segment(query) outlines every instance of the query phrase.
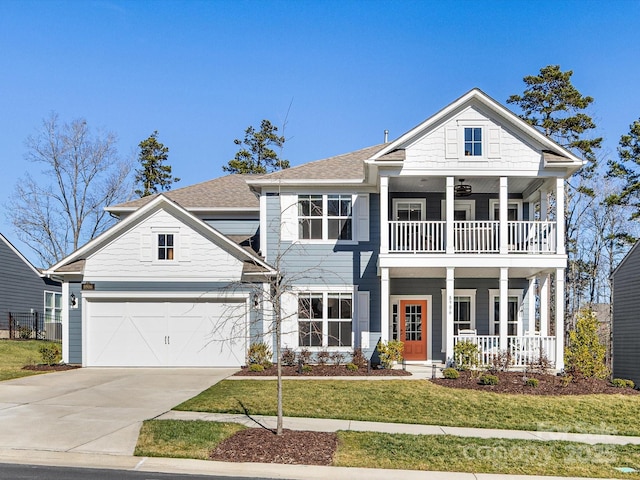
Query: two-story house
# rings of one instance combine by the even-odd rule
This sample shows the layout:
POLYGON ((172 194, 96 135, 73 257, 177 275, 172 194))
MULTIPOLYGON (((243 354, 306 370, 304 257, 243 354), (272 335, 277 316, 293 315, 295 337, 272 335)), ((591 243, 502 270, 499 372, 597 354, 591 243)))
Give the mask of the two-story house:
POLYGON ((278 271, 285 287, 281 300, 284 347, 347 352, 358 346, 370 353, 379 340, 397 339, 404 343, 407 362, 441 363, 453 357, 454 344, 464 339, 478 344, 485 364, 499 352, 509 352, 515 365, 523 365, 543 353, 558 369, 563 367, 564 275, 567 260, 564 242, 564 180, 583 165, 583 161, 557 145, 476 88, 394 141, 262 176, 233 175, 109 208, 122 221, 48 271, 64 279, 65 361, 93 365, 242 365, 249 341, 270 339, 272 311, 268 279, 278 271))

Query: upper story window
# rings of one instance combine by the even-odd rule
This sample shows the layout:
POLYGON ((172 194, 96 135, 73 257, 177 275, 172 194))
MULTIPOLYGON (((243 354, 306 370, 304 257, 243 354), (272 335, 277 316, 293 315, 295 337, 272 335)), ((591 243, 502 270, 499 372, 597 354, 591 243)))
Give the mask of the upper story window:
POLYGON ((465 156, 482 156, 482 128, 476 127, 464 127, 464 148, 465 156))
POLYGON ((174 260, 174 234, 158 234, 157 239, 158 250, 157 259, 160 260, 174 260))
POLYGON ((351 195, 332 194, 326 195, 316 194, 298 195, 298 238, 303 239, 334 240, 353 240, 352 204, 353 200, 351 195))

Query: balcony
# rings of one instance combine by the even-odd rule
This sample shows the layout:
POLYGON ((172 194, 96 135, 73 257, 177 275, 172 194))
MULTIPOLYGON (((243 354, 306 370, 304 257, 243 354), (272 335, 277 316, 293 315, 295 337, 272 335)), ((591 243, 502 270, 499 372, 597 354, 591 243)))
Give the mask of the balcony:
MULTIPOLYGON (((447 244, 446 221, 389 221, 389 253, 445 253, 447 244)), ((508 221, 507 226, 507 252, 512 253, 543 254, 556 254, 556 223, 551 221, 508 221)), ((500 221, 453 221, 453 248, 455 253, 470 253, 487 254, 500 252, 500 221)))

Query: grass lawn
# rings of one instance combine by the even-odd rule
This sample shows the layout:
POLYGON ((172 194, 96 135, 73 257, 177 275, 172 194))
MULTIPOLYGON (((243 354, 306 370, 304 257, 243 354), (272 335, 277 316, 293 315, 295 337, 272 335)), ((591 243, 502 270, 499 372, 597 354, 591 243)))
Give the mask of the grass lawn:
POLYGON ((0 381, 12 379, 46 372, 23 370, 21 369, 26 365, 41 363, 42 359, 38 349, 46 342, 35 340, 22 340, 18 341, 14 340, 0 339, 0 381))
MULTIPOLYGON (((631 435, 640 436, 640 423, 633 421, 640 410, 640 396, 614 395, 558 396, 508 395, 468 390, 448 389, 423 380, 409 381, 402 380, 376 381, 285 381, 283 390, 284 414, 288 416, 343 419, 469 427, 631 435)), ((179 410, 228 413, 243 413, 239 401, 245 405, 251 414, 276 415, 276 381, 228 380, 219 383, 175 408, 179 410)))
MULTIPOLYGON (((626 446, 590 445, 559 441, 553 442, 468 438, 449 436, 430 436, 338 431, 339 443, 333 466, 379 468, 515 474, 631 478, 638 478, 636 474, 623 474, 613 467, 631 467, 640 470, 640 446, 626 446)), ((144 422, 135 455, 208 459, 208 452, 215 448, 217 444, 245 427, 236 424, 195 421, 152 420, 144 422)))

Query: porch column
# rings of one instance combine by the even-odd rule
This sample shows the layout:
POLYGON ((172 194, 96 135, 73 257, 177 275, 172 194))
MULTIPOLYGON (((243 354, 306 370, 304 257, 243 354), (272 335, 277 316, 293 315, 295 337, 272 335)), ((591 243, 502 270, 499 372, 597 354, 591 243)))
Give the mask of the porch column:
POLYGON ((564 178, 556 178, 556 228, 557 234, 556 249, 556 253, 562 255, 566 254, 565 245, 565 203, 564 182, 564 178))
POLYGON ((541 277, 540 286, 540 332, 543 337, 549 334, 548 325, 549 327, 550 296, 549 292, 550 288, 550 278, 549 274, 545 274, 541 277))
POLYGON ((548 217, 548 192, 546 189, 542 189, 541 191, 540 189, 540 220, 542 221, 546 221, 548 217))
POLYGON ((389 276, 389 268, 381 268, 381 338, 383 342, 387 342, 389 339, 389 297, 390 293, 389 276))
POLYGON ((380 176, 380 229, 381 233, 380 246, 380 254, 385 254, 389 252, 389 227, 388 220, 389 222, 388 209, 388 182, 389 178, 385 176, 380 176))
MULTIPOLYGON (((529 284, 526 296, 528 301, 528 331, 536 331, 536 294, 535 290, 537 277, 534 276, 529 278, 529 284)), ((540 328, 541 335, 545 335, 541 330, 540 328)))
POLYGON ((455 252, 454 237, 454 177, 448 176, 446 179, 446 213, 445 217, 446 223, 446 254, 452 254, 455 252))
POLYGON ((499 345, 500 350, 506 350, 508 347, 507 335, 508 337, 508 275, 509 269, 505 267, 501 267, 500 270, 499 293, 499 345))
POLYGON ((499 240, 499 253, 503 255, 508 253, 508 177, 500 177, 499 198, 499 233, 500 231, 499 240))
POLYGON ((560 370, 560 369, 564 368, 564 327, 565 305, 565 268, 557 268, 556 271, 555 283, 556 315, 555 323, 556 343, 556 369, 560 370))
MULTIPOLYGON (((62 341, 62 361, 65 363, 69 363, 69 332, 70 300, 69 302, 70 293, 69 282, 65 280, 62 284, 61 297, 62 302, 61 304, 62 312, 61 319, 62 341)), ((81 302, 81 299, 77 299, 77 302, 81 302)))
POLYGON ((454 275, 455 269, 452 267, 447 267, 446 272, 446 326, 444 334, 446 338, 445 361, 453 359, 454 337, 454 292, 455 294, 454 285, 454 275))

